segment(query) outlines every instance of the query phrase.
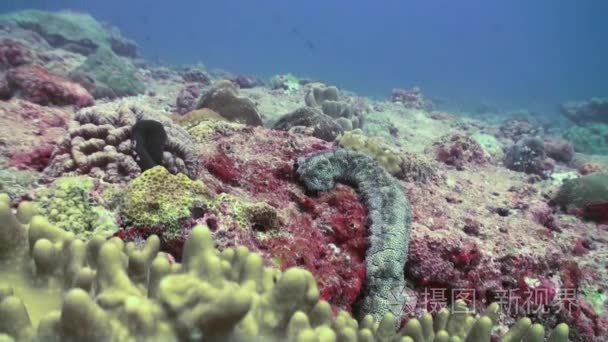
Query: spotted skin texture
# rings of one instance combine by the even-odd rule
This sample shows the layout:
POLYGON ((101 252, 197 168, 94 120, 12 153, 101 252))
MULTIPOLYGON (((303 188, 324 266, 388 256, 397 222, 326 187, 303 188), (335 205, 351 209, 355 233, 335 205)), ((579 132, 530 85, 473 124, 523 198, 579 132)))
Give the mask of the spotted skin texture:
POLYGON ((398 318, 402 316, 402 309, 405 303, 405 289, 404 270, 407 259, 411 224, 411 209, 407 198, 398 181, 369 157, 361 153, 348 150, 341 149, 333 151, 326 151, 298 160, 296 173, 309 191, 319 192, 331 190, 338 183, 347 184, 357 188, 368 210, 369 247, 366 254, 366 288, 359 302, 357 316, 362 317, 370 313, 378 322, 386 313, 391 312, 398 318))

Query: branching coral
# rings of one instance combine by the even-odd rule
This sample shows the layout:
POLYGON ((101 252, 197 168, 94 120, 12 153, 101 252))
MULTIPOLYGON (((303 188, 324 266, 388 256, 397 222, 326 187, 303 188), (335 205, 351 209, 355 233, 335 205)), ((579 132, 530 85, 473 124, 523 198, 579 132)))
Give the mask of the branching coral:
POLYGON ((152 119, 161 122, 167 134, 167 139, 162 152, 162 165, 173 173, 182 172, 193 178, 198 173, 198 157, 195 145, 186 131, 179 127, 174 125, 166 118, 149 110, 119 102, 118 104, 106 104, 85 109, 78 112, 67 136, 59 143, 49 167, 45 171, 46 176, 55 177, 66 174, 91 174, 110 182, 119 182, 131 179, 138 175, 141 170, 136 161, 136 155, 132 138, 132 128, 138 121, 152 119))
POLYGON ((322 152, 308 158, 299 160, 297 172, 307 189, 314 191, 326 191, 332 189, 338 181, 356 186, 365 201, 369 214, 369 235, 370 245, 366 257, 366 292, 360 304, 360 314, 371 314, 378 320, 390 311, 397 317, 401 317, 401 310, 405 301, 403 292, 405 287, 404 269, 407 259, 411 221, 411 210, 406 196, 398 182, 374 161, 364 154, 343 149, 335 151, 322 152))
MULTIPOLYGON (((49 284, 59 279, 65 293, 47 292, 51 296, 62 297, 62 303, 43 311, 39 319, 33 320, 30 313, 37 310, 39 304, 20 297, 21 285, 0 277, 0 338, 5 340, 124 341, 140 340, 277 341, 301 342, 312 341, 400 341, 404 342, 445 341, 490 341, 499 306, 493 303, 479 319, 463 310, 467 306, 458 300, 452 313, 446 308, 433 317, 429 314, 409 321, 400 333, 395 333, 396 318, 390 313, 377 322, 370 315, 358 322, 343 310, 333 317, 330 304, 319 299, 319 291, 311 274, 299 268, 291 268, 283 272, 263 266, 261 257, 243 247, 226 249, 221 252, 215 249, 211 232, 204 226, 195 227, 184 248, 184 258, 182 264, 172 263, 164 253, 159 252, 159 239, 154 235, 140 246, 115 239, 107 240, 95 237, 86 243, 48 223, 42 216, 34 216, 31 203, 22 202, 15 216, 8 205, 7 195, 0 195, 0 260, 7 261, 23 275, 42 284, 49 284)), ((543 342, 545 333, 542 326, 524 317, 503 337, 503 341, 543 342)), ((568 340, 568 327, 561 323, 551 332, 548 342, 564 342, 568 340)), ((47 285, 39 285, 35 291, 44 292, 47 285)), ((0 267, 1 275, 7 272, 4 262, 0 267)))

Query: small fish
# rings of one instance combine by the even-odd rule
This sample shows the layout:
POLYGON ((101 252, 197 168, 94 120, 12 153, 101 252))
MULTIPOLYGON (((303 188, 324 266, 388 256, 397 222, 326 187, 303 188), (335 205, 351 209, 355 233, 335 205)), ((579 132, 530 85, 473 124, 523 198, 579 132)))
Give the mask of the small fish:
POLYGON ((313 41, 310 40, 306 40, 305 42, 305 46, 310 50, 316 50, 316 46, 313 41))
POLYGON ((279 25, 282 24, 283 21, 281 15, 277 13, 273 13, 272 18, 274 23, 279 25))

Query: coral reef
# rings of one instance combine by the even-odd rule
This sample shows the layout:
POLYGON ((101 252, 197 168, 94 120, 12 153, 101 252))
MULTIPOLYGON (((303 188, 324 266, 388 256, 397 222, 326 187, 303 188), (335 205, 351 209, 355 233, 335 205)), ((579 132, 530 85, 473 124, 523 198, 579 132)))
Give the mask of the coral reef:
POLYGON ((584 125, 594 123, 603 123, 608 124, 608 98, 593 98, 587 101, 575 102, 570 102, 562 104, 561 109, 561 113, 569 119, 579 125, 584 125))
POLYGON ((597 123, 589 126, 573 126, 566 129, 563 133, 564 138, 572 142, 576 151, 578 152, 592 154, 608 155, 608 131, 608 124, 601 124, 597 123))
POLYGON ((195 109, 196 104, 201 92, 202 88, 199 83, 188 83, 180 90, 177 96, 176 101, 176 112, 180 114, 184 114, 189 112, 195 109))
POLYGON ((97 93, 103 93, 107 97, 112 98, 136 95, 145 92, 145 87, 141 81, 137 78, 135 67, 127 60, 116 55, 110 48, 104 47, 100 47, 86 59, 84 63, 74 70, 75 73, 83 73, 92 76, 94 85, 93 91, 98 88, 97 93))
POLYGON ((262 84, 262 82, 258 79, 244 75, 238 75, 232 79, 232 82, 236 84, 239 88, 244 89, 246 89, 253 88, 262 84))
POLYGON ((310 135, 326 141, 334 141, 339 135, 343 133, 343 128, 330 117, 317 109, 310 107, 303 107, 281 117, 274 125, 274 129, 288 131, 293 130, 299 127, 308 128, 311 130, 310 135))
MULTIPOLYGON (((222 70, 208 70, 201 64, 174 67, 136 57, 136 45, 87 15, 67 12, 41 14, 36 11, 0 15, 0 192, 0 235, 0 340, 232 340, 328 341, 525 340, 544 340, 565 341, 565 321, 572 342, 604 341, 608 335, 608 225, 605 174, 608 169, 605 100, 595 99, 565 106, 575 125, 527 111, 509 112, 490 104, 481 109, 486 115, 431 111, 419 88, 396 93, 395 100, 359 97, 345 88, 326 87, 325 80, 300 79, 285 74, 266 84, 248 75, 222 70), (302 185, 296 162, 318 154, 330 154, 338 145, 367 155, 407 195, 412 219, 404 282, 389 310, 397 315, 354 321, 348 314, 361 314, 371 293, 368 283, 374 241, 370 226, 389 210, 366 196, 359 187, 339 183, 329 191, 315 192, 302 185), (283 313, 265 308, 301 298, 292 289, 275 301, 262 282, 246 280, 253 258, 274 276, 267 279, 269 286, 294 269, 307 280, 315 279, 319 301, 283 313), (118 99, 110 84, 94 73, 118 70, 110 78, 126 76, 145 84, 146 92, 118 99), (227 315, 236 311, 219 306, 249 296, 251 305, 240 318, 197 319, 218 308, 227 315), (227 94, 234 117, 212 108, 197 108, 201 95, 227 94), (56 93, 69 94, 77 83, 98 101, 96 106, 78 110, 74 95, 56 102, 56 93), (17 88, 8 80, 12 73, 28 71, 43 101, 17 88), (216 249, 205 252, 189 243, 202 225, 208 227, 207 235, 216 249), (213 273, 216 261, 193 261, 198 253, 219 256, 229 275, 213 273), (527 165, 541 176, 508 170, 505 153, 519 166, 527 165), (176 277, 161 292, 155 268, 176 277), (257 126, 240 124, 254 107, 257 126), (28 320, 19 317, 21 301, 27 310, 28 320), (465 300, 468 314, 445 311, 464 307, 465 300)), ((459 105, 445 97, 440 106, 459 105)), ((387 260, 399 264, 398 257, 387 260)))
POLYGON ((548 158, 545 149, 546 146, 540 138, 530 137, 528 138, 524 138, 511 147, 507 152, 503 161, 506 167, 512 170, 531 174, 535 174, 545 178, 550 176, 554 168, 553 162, 548 158))
POLYGON ((377 162, 394 176, 400 179, 417 182, 429 182, 437 179, 437 167, 432 160, 428 160, 413 153, 402 152, 388 145, 382 138, 365 136, 361 130, 357 129, 343 134, 337 140, 342 147, 365 153, 377 162))
POLYGON ((271 89, 281 89, 290 92, 296 91, 300 89, 300 80, 295 76, 291 74, 283 74, 279 75, 276 75, 271 78, 269 82, 271 89))
MULTIPOLYGON (((30 314, 38 307, 21 296, 19 284, 3 284, 0 293, 0 312, 4 313, 0 332, 9 339, 106 340, 154 339, 185 340, 203 337, 210 341, 242 340, 289 341, 331 340, 352 341, 388 341, 403 336, 403 341, 421 341, 435 337, 436 342, 458 337, 476 341, 489 341, 498 315, 498 305, 491 305, 478 320, 466 311, 466 304, 461 301, 455 302, 455 311, 442 310, 433 318, 429 313, 418 319, 411 319, 401 333, 395 333, 395 318, 389 313, 378 323, 369 315, 359 323, 343 311, 332 317, 331 307, 319 298, 319 291, 311 274, 301 269, 291 268, 283 272, 263 266, 261 257, 245 248, 227 249, 221 252, 215 249, 211 232, 204 226, 195 227, 184 248, 184 258, 181 264, 171 264, 166 255, 158 252, 159 246, 158 237, 151 237, 141 246, 114 239, 107 241, 96 239, 85 242, 48 223, 43 217, 34 215, 26 201, 20 206, 16 216, 12 214, 4 197, 0 197, 0 215, 2 219, 0 249, 5 260, 10 260, 16 267, 18 274, 32 277, 63 278, 63 303, 47 308, 35 322, 30 314), (34 270, 24 265, 31 260, 35 264, 34 270)), ((542 341, 545 334, 544 328, 524 317, 503 337, 503 341, 542 341)), ((561 323, 551 334, 549 342, 568 341, 569 327, 561 323)), ((49 292, 51 296, 61 296, 57 291, 49 292)))
POLYGON ((119 102, 95 106, 79 111, 74 118, 74 122, 66 137, 57 146, 50 164, 45 171, 46 176, 55 177, 67 174, 91 174, 110 182, 118 182, 128 180, 137 176, 141 170, 136 161, 136 157, 132 139, 132 127, 140 120, 154 119, 162 123, 167 134, 167 140, 164 146, 162 164, 173 173, 181 172, 193 177, 198 173, 198 157, 195 146, 187 133, 182 129, 174 125, 161 114, 157 114, 146 108, 119 102))
POLYGON ((87 55, 94 52, 97 48, 103 46, 112 48, 116 54, 132 57, 136 57, 137 51, 135 43, 122 37, 117 29, 102 25, 89 15, 67 11, 59 12, 47 12, 35 10, 26 10, 24 11, 10 13, 0 16, 0 23, 13 23, 25 29, 33 31, 40 35, 52 46, 87 55))
POLYGON ((37 191, 36 196, 36 203, 37 213, 48 218, 49 222, 66 231, 73 233, 80 238, 87 239, 93 236, 108 237, 118 230, 118 226, 114 219, 113 215, 100 205, 95 205, 94 196, 93 194, 98 186, 99 186, 94 179, 83 176, 77 176, 73 177, 63 177, 59 178, 48 187, 37 191))
POLYGON ((191 83, 197 83, 200 85, 208 85, 211 81, 210 77, 205 70, 204 66, 196 66, 194 67, 188 67, 180 70, 180 74, 184 81, 191 83))
POLYGON ((163 166, 157 166, 146 171, 130 182, 125 190, 120 212, 126 223, 140 227, 153 227, 161 225, 167 228, 170 235, 180 228, 180 219, 191 217, 191 211, 196 207, 202 207, 206 201, 207 189, 201 181, 193 181, 183 174, 172 175, 163 166))
POLYGON ((193 128, 203 121, 223 121, 228 122, 230 121, 223 117, 219 114, 212 110, 205 108, 202 109, 194 110, 187 113, 183 115, 173 115, 172 118, 175 123, 187 129, 193 128))
POLYGON ((74 105, 80 107, 84 107, 92 105, 95 101, 85 88, 75 83, 71 82, 56 75, 52 74, 42 67, 38 66, 21 66, 10 70, 6 73, 6 79, 10 88, 12 93, 18 93, 22 98, 35 103, 43 105, 74 105))
POLYGON ((47 165, 56 141, 66 133, 70 114, 67 108, 54 108, 41 106, 30 102, 14 99, 10 101, 0 101, 0 155, 6 157, 8 165, 19 169, 40 170, 44 169, 47 165))
POLYGON ((575 152, 574 147, 569 141, 562 139, 553 138, 549 138, 544 140, 544 150, 547 156, 557 161, 561 162, 568 163, 573 160, 575 152))
POLYGON ((207 92, 202 95, 196 107, 197 109, 204 108, 210 109, 216 112, 228 120, 249 125, 258 126, 263 124, 262 119, 254 103, 250 100, 246 98, 238 96, 237 90, 230 81, 222 81, 217 84, 207 92))
POLYGON ((485 152, 491 156, 496 160, 502 160, 504 156, 503 145, 498 140, 495 136, 488 134, 477 132, 471 135, 471 139, 481 146, 485 152))
POLYGON ((539 133, 540 129, 537 125, 528 119, 524 118, 514 118, 503 121, 499 127, 498 137, 502 139, 507 139, 511 142, 516 142, 520 140, 525 137, 535 136, 539 133))
POLYGON ((30 170, 18 170, 13 168, 3 167, 0 170, 0 193, 5 193, 11 198, 19 198, 34 188, 39 177, 38 173, 30 170))
POLYGON ((405 300, 403 292, 405 288, 404 269, 408 253, 411 216, 408 200, 400 186, 386 171, 379 167, 372 159, 361 153, 344 150, 320 152, 305 159, 298 160, 297 174, 310 191, 326 191, 332 189, 338 181, 356 186, 364 199, 369 213, 369 234, 370 246, 366 255, 366 292, 360 304, 360 314, 369 314, 378 319, 390 312, 396 317, 400 318, 405 300))
POLYGON ((561 187, 554 200, 558 204, 564 208, 573 211, 583 217, 603 222, 608 222, 608 172, 597 172, 579 178, 566 181, 561 187))
POLYGON ((312 86, 305 96, 305 102, 307 106, 321 109, 323 113, 337 120, 344 130, 351 130, 354 128, 360 128, 363 123, 363 119, 360 113, 355 110, 350 104, 340 99, 338 88, 331 86, 329 87, 323 86, 312 86))
POLYGON ((436 160, 454 167, 458 170, 463 170, 470 165, 482 165, 487 163, 490 161, 490 157, 480 145, 474 140, 471 137, 459 134, 454 134, 440 138, 437 142, 433 143, 433 148, 436 160))
POLYGON ((423 93, 419 87, 415 87, 408 89, 403 89, 397 88, 392 90, 391 101, 401 103, 404 107, 410 109, 423 110, 430 110, 432 107, 432 103, 425 99, 423 93))
POLYGON ((32 60, 32 56, 30 50, 22 43, 18 41, 10 39, 4 39, 0 40, 0 69, 1 69, 19 66, 25 64, 29 64, 32 60))

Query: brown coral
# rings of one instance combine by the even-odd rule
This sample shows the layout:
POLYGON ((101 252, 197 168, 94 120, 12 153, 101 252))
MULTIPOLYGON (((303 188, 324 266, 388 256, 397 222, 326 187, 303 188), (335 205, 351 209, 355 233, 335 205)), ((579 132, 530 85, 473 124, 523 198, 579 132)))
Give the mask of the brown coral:
POLYGON ((143 107, 131 106, 124 101, 117 104, 109 104, 97 106, 78 112, 68 134, 58 145, 50 165, 45 171, 46 176, 55 177, 65 174, 93 174, 110 182, 118 182, 131 179, 141 172, 140 168, 137 164, 131 136, 131 128, 138 120, 147 119, 156 119, 162 122, 167 132, 168 137, 163 155, 163 165, 173 173, 184 173, 192 177, 196 175, 198 166, 197 155, 194 144, 187 133, 181 128, 171 124, 169 120, 143 107))

